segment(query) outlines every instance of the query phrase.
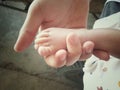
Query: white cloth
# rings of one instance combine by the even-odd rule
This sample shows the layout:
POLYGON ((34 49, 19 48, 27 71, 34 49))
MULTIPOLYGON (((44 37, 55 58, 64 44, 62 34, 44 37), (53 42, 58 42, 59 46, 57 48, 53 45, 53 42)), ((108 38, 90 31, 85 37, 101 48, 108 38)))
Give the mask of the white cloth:
POLYGON ((96 21, 94 24, 93 28, 109 28, 120 29, 120 12, 113 14, 107 17, 102 18, 97 20, 96 21))
MULTIPOLYGON (((96 57, 93 55, 90 59, 86 60, 86 62, 83 69, 84 73, 83 79, 84 85, 84 90, 120 90, 120 59, 118 59, 114 57, 111 56, 109 61, 106 61, 100 60, 96 57)), ((94 28, 115 28, 119 30, 120 30, 120 12, 117 13, 112 15, 108 17, 106 17, 102 19, 97 20, 94 25, 94 28)))
POLYGON ((84 79, 84 90, 120 90, 120 60, 116 58, 112 57, 111 57, 109 61, 103 61, 98 59, 97 57, 93 56, 91 58, 86 61, 85 66, 83 69, 84 73, 85 73, 84 76, 83 81, 84 79))

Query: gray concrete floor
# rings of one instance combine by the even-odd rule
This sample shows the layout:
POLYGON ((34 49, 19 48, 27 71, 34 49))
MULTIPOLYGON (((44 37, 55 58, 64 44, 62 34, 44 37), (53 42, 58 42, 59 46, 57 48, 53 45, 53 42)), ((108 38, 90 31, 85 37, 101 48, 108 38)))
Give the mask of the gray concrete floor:
MULTIPOLYGON (((14 52, 13 47, 17 38, 19 31, 25 19, 26 15, 26 13, 25 13, 7 8, 0 6, 0 90, 82 90, 82 77, 80 77, 78 82, 77 82, 67 79, 64 74, 70 70, 81 70, 81 69, 80 65, 76 64, 70 67, 64 67, 59 69, 55 69, 50 67, 44 62, 43 58, 39 56, 35 50, 34 49, 32 44, 28 49, 21 53, 18 53, 14 52)), ((91 14, 89 16, 89 20, 88 27, 91 28, 95 20, 95 19, 91 14)), ((71 74, 71 75, 75 76, 72 74, 71 74)))

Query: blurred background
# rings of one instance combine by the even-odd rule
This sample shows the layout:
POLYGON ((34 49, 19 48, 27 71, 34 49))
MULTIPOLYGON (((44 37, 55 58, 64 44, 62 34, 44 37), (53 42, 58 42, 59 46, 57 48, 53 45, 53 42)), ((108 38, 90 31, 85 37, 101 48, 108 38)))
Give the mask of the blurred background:
MULTIPOLYGON (((83 86, 82 75, 83 75, 82 68, 84 64, 84 62, 78 62, 74 64, 75 65, 69 67, 65 67, 57 69, 49 67, 44 61, 42 57, 40 57, 33 47, 33 44, 26 50, 25 51, 20 53, 16 53, 13 49, 13 47, 17 38, 19 31, 24 21, 29 7, 32 1, 33 0, 0 0, 0 90, 83 90, 83 86)), ((98 19, 104 5, 105 0, 92 0, 90 7, 90 10, 88 24, 88 28, 92 28, 94 21, 98 19)))

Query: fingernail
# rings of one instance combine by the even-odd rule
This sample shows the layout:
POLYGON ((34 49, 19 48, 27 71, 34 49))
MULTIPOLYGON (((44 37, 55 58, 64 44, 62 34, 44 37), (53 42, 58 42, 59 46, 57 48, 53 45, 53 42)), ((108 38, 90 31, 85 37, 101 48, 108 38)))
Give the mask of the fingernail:
POLYGON ((65 61, 66 57, 66 55, 62 55, 60 59, 61 61, 65 61))
POLYGON ((92 51, 93 50, 89 49, 87 51, 88 54, 92 53, 92 51))
POLYGON ((86 53, 88 54, 92 53, 93 49, 92 50, 89 46, 89 48, 86 48, 86 53))
POLYGON ((79 41, 77 37, 74 35, 70 40, 71 44, 74 45, 78 44, 79 41))

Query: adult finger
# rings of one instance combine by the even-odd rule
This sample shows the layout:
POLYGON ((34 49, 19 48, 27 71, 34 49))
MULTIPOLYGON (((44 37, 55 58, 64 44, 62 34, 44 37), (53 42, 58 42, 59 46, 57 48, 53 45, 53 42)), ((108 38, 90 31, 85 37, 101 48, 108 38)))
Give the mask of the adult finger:
POLYGON ((93 53, 94 55, 102 60, 108 61, 110 57, 109 53, 107 51, 99 50, 94 50, 93 53))
POLYGON ((34 0, 29 9, 28 12, 26 19, 19 33, 19 35, 16 43, 14 47, 14 50, 18 52, 19 52, 25 49, 31 44, 34 39, 35 36, 42 21, 42 17, 43 18, 40 12, 40 6, 38 5, 38 1, 40 0, 34 0))
POLYGON ((45 57, 44 58, 47 64, 52 67, 57 68, 63 67, 66 63, 66 60, 67 54, 66 50, 60 49, 62 50, 57 51, 54 55, 52 55, 45 57))
POLYGON ((83 45, 82 51, 82 55, 81 56, 79 59, 81 61, 83 61, 91 57, 91 56, 93 52, 94 47, 94 43, 91 41, 86 41, 83 45))
POLYGON ((100 50, 95 49, 94 51, 94 43, 91 41, 86 41, 83 45, 83 52, 80 58, 80 60, 84 60, 89 58, 89 56, 90 58, 93 53, 94 55, 102 60, 106 60, 105 61, 109 60, 110 56, 109 58, 109 53, 105 51, 101 50, 100 50))
POLYGON ((70 33, 67 38, 66 43, 67 41, 67 47, 68 53, 66 65, 68 66, 74 64, 77 60, 78 62, 80 55, 81 57, 82 52, 82 48, 80 42, 80 41, 76 34, 72 33, 70 33))

